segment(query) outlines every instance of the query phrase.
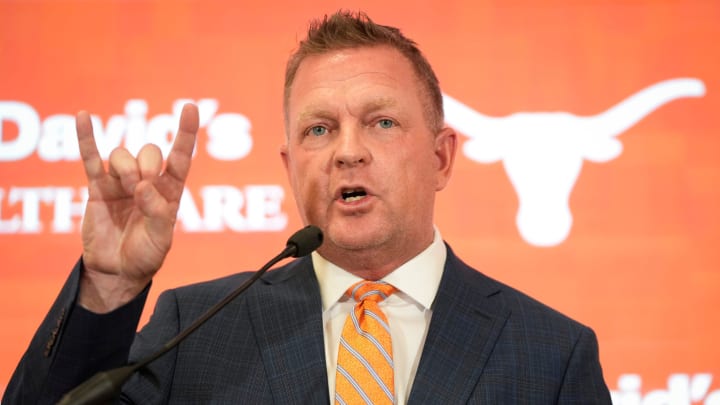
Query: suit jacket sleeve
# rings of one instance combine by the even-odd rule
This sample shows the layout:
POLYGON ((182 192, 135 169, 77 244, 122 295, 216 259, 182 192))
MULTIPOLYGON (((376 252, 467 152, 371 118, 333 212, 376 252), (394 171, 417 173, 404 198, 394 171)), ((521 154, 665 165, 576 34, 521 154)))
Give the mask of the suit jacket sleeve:
POLYGON ((82 259, 75 266, 47 315, 37 330, 10 381, 3 398, 2 404, 55 404, 62 395, 98 372, 120 366, 127 362, 128 355, 147 295, 147 288, 134 300, 110 313, 99 315, 88 311, 76 305, 80 276, 83 268, 82 259))
POLYGON ((584 328, 576 342, 567 366, 558 399, 559 404, 611 404, 609 392, 604 380, 599 360, 599 352, 597 339, 593 331, 588 328, 584 328))

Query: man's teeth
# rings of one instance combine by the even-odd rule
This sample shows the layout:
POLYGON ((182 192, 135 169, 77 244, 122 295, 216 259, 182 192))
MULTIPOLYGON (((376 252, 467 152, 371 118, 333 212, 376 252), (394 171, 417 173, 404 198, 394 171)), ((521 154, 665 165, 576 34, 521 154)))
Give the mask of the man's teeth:
POLYGON ((362 195, 358 195, 358 196, 345 197, 342 199, 346 202, 352 202, 360 200, 364 198, 366 196, 362 195))

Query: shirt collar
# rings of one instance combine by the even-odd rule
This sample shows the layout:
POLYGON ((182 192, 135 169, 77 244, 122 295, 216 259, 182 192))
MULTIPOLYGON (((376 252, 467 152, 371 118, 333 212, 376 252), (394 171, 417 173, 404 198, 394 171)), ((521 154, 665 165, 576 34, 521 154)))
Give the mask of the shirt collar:
MULTIPOLYGON (((440 284, 447 253, 446 248, 439 230, 435 227, 433 242, 422 252, 386 276, 383 280, 393 285, 399 290, 426 308, 430 309, 440 284)), ((322 301, 323 311, 327 310, 340 300, 349 287, 361 279, 330 262, 317 253, 313 251, 312 258, 315 273, 319 282, 322 301)))

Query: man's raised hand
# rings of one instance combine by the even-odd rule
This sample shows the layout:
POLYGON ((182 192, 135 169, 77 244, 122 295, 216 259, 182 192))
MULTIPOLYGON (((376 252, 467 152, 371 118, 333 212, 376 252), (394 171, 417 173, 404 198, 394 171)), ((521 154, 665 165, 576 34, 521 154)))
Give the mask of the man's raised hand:
POLYGON ((163 158, 158 147, 151 144, 143 146, 135 158, 124 148, 117 148, 111 152, 107 171, 97 149, 89 114, 81 111, 77 117, 77 131, 80 151, 88 181, 89 196, 82 227, 84 273, 82 277, 78 303, 89 310, 100 313, 110 311, 133 299, 149 282, 162 264, 170 248, 179 204, 190 166, 198 128, 198 110, 195 105, 186 104, 181 113, 179 129, 163 171, 163 158))

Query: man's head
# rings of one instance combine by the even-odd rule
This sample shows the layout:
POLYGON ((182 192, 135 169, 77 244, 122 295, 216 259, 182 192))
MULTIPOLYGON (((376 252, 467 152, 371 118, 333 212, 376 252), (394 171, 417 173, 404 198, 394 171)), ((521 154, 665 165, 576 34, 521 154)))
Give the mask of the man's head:
MULTIPOLYGON (((379 279, 424 250, 432 242, 435 193, 445 187, 450 176, 456 147, 456 134, 450 129, 443 126, 436 113, 430 120, 428 110, 441 111, 427 96, 428 88, 425 81, 418 79, 417 66, 392 44, 374 42, 364 45, 338 46, 308 53, 297 60, 290 76, 285 105, 287 136, 281 154, 303 223, 318 225, 325 232, 325 242, 318 252, 330 261, 364 278, 379 279)), ((334 22, 327 27, 320 25, 313 32, 333 31, 334 22)), ((347 34, 335 33, 335 37, 354 37, 354 27, 347 34)), ((396 29, 382 28, 383 32, 399 35, 396 29)), ((360 25, 368 24, 365 17, 359 17, 360 25)), ((437 82, 432 74, 434 87, 438 93, 437 82)), ((346 15, 337 18, 351 18, 346 15)))
POLYGON ((409 60, 422 87, 428 125, 433 132, 439 131, 444 123, 442 96, 438 80, 431 66, 414 41, 404 36, 397 28, 374 23, 366 14, 361 12, 355 13, 344 11, 339 12, 311 22, 308 31, 306 39, 301 41, 296 52, 291 55, 286 66, 284 92, 284 112, 286 125, 288 120, 287 103, 298 67, 307 56, 323 54, 333 51, 345 49, 386 45, 394 48, 409 60))

